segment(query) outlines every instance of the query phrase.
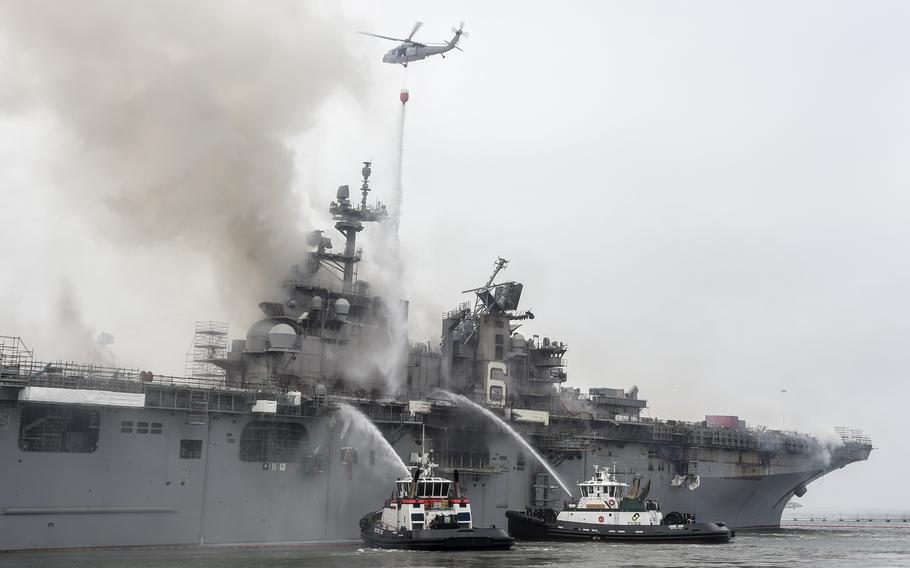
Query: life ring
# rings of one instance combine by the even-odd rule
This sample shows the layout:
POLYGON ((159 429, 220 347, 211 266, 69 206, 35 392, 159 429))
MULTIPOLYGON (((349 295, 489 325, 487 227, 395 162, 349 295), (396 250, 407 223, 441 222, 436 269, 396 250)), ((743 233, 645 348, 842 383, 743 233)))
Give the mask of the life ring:
POLYGON ((605 520, 606 519, 602 516, 599 516, 598 518, 598 522, 603 523, 605 520))
POLYGON ((611 508, 615 508, 616 504, 616 503, 615 499, 611 498, 610 498, 607 503, 607 505, 611 508))

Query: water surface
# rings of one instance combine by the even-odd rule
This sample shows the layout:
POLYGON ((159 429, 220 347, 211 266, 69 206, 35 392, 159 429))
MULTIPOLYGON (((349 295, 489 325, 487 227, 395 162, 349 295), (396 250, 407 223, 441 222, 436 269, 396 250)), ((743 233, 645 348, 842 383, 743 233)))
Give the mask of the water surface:
POLYGON ((0 554, 0 567, 55 568, 262 568, 321 567, 329 568, 436 567, 532 568, 541 567, 577 568, 677 566, 824 567, 910 567, 910 524, 893 527, 835 527, 784 529, 760 532, 742 532, 728 545, 694 545, 542 542, 538 543, 519 543, 512 551, 436 553, 371 549, 357 543, 315 547, 223 547, 203 549, 158 549, 0 554))

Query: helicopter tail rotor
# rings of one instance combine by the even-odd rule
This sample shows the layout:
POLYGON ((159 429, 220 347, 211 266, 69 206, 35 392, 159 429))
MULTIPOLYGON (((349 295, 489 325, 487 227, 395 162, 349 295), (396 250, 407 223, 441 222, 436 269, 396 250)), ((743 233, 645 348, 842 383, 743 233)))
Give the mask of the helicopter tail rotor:
POLYGON ((461 21, 458 28, 453 27, 452 32, 457 34, 457 35, 465 37, 469 37, 470 33, 463 31, 464 25, 465 27, 465 22, 461 21))

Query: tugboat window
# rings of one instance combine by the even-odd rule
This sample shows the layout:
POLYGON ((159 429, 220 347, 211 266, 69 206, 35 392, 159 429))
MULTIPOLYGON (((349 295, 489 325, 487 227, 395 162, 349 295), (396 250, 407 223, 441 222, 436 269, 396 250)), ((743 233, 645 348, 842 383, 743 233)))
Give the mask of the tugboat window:
POLYGON ((53 405, 25 405, 22 410, 19 439, 19 449, 28 452, 47 452, 90 453, 96 451, 98 446, 100 419, 99 412, 90 409, 53 405))
POLYGON ((240 438, 240 460, 247 462, 302 462, 304 458, 302 447, 307 437, 306 430, 302 424, 286 422, 254 421, 244 426, 240 438))

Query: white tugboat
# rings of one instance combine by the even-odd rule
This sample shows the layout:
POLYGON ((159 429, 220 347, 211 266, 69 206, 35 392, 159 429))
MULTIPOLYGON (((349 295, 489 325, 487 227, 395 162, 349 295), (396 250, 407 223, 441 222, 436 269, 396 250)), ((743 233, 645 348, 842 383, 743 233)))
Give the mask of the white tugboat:
POLYGON ((615 469, 595 467, 593 478, 578 484, 581 496, 575 503, 567 503, 563 511, 557 513, 553 508, 522 511, 507 511, 509 531, 515 538, 530 540, 577 540, 581 539, 613 541, 725 543, 735 534, 721 522, 697 523, 693 515, 673 512, 663 516, 656 501, 646 499, 650 484, 640 491, 636 481, 630 492, 629 485, 616 479, 615 469))
POLYGON ((432 475, 433 464, 424 456, 421 465, 414 466, 413 478, 402 478, 397 481, 395 490, 382 509, 365 515, 360 521, 362 539, 369 545, 385 548, 397 548, 427 550, 509 549, 515 541, 504 529, 495 527, 477 528, 473 526, 470 501, 461 494, 457 469, 453 473, 454 481, 432 475))

